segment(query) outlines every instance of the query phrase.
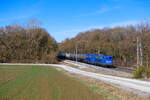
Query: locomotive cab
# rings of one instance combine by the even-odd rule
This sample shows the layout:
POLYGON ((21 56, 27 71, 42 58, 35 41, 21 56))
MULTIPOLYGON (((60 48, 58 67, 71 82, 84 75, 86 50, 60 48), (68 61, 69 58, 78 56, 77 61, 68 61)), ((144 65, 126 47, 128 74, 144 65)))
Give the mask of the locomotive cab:
POLYGON ((104 56, 104 61, 105 59, 104 63, 112 65, 113 63, 113 59, 112 58, 114 57, 110 56, 106 56, 105 58, 104 56))

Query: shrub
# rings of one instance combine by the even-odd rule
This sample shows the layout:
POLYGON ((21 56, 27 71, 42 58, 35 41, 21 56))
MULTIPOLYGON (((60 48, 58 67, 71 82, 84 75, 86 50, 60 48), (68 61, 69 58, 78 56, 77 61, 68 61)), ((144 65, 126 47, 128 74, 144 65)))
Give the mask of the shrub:
POLYGON ((148 67, 142 66, 138 68, 137 68, 135 72, 134 73, 134 78, 150 78, 150 68, 148 67))

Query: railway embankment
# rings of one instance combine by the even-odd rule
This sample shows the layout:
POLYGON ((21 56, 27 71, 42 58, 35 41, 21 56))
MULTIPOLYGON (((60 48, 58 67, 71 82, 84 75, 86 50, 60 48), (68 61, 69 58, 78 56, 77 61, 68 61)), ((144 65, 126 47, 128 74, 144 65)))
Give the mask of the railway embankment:
POLYGON ((130 78, 134 76, 132 76, 133 74, 132 75, 133 71, 133 70, 122 68, 108 68, 94 65, 83 63, 70 60, 65 60, 64 59, 63 64, 68 65, 73 67, 78 68, 82 70, 92 72, 104 74, 109 75, 117 76, 130 78))

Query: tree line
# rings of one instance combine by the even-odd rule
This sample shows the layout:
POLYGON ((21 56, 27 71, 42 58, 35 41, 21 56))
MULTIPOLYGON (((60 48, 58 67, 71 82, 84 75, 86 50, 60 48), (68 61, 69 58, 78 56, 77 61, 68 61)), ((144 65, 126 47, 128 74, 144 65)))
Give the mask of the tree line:
POLYGON ((142 60, 143 65, 149 66, 150 64, 150 22, 146 20, 138 24, 134 25, 130 25, 122 27, 107 28, 101 29, 97 29, 91 30, 84 32, 79 33, 76 37, 69 39, 64 40, 60 45, 59 43, 59 50, 62 52, 75 53, 76 47, 78 53, 85 54, 89 53, 90 54, 101 54, 112 55, 114 59, 114 63, 115 65, 131 67, 132 66, 136 66, 137 64, 137 36, 141 40, 140 45, 142 52, 141 51, 143 59, 142 60))
POLYGON ((31 20, 29 24, 27 25, 28 27, 23 26, 19 25, 10 25, 3 27, 0 28, 0 62, 3 63, 55 63, 56 61, 58 47, 56 42, 54 38, 52 38, 48 32, 43 28, 39 26, 39 25, 34 22, 36 22, 35 20, 31 20))

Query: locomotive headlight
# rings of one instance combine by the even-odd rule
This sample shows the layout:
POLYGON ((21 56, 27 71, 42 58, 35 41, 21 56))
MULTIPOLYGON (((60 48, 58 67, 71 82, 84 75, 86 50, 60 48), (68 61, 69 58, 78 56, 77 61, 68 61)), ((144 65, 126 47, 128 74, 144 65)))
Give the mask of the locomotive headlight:
POLYGON ((106 63, 112 63, 112 61, 106 61, 106 63))

